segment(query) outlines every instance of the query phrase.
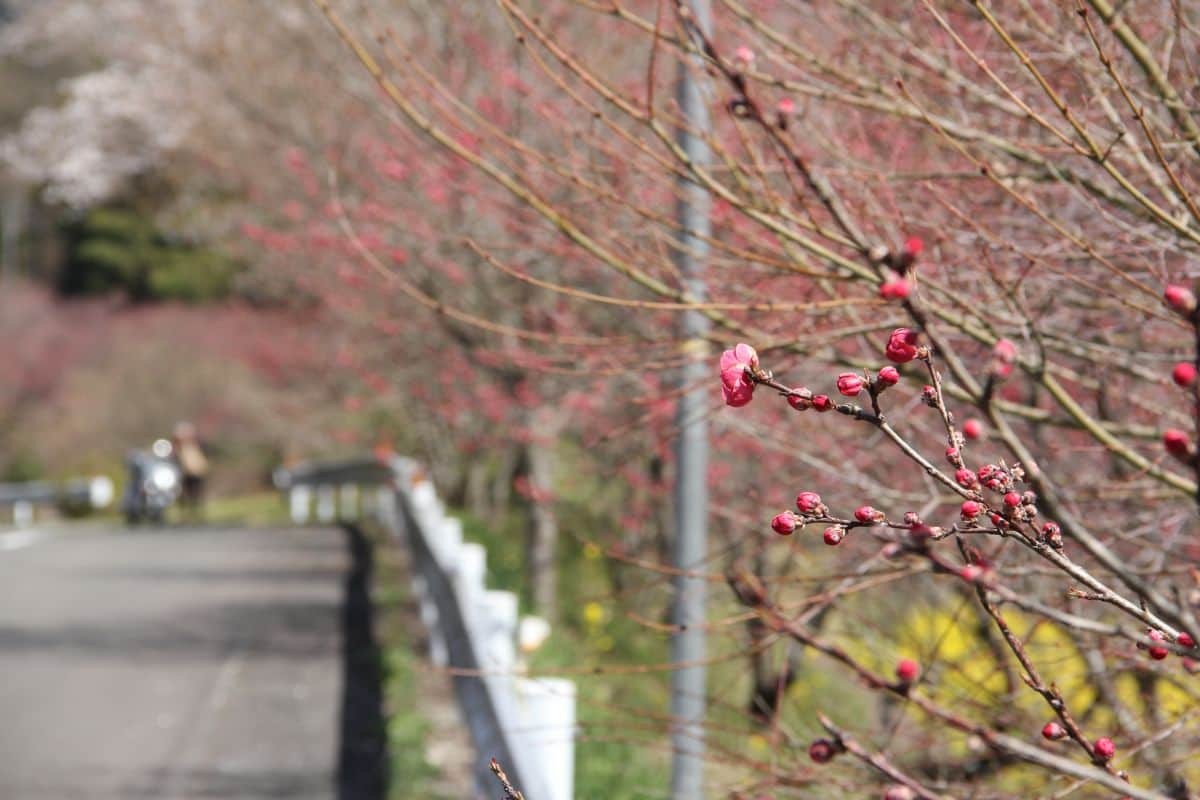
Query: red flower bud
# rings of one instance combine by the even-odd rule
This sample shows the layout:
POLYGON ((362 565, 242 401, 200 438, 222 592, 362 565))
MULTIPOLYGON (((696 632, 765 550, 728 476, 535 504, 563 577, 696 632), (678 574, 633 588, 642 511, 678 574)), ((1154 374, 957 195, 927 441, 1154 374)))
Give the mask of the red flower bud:
POLYGON ((959 574, 962 579, 969 582, 976 582, 984 573, 984 568, 976 564, 970 564, 965 566, 960 570, 959 574))
POLYGON ((1067 731, 1057 722, 1052 722, 1047 723, 1042 730, 1042 736, 1046 739, 1052 741, 1061 740, 1067 736, 1067 731))
POLYGON ((1016 346, 1010 339, 999 339, 993 347, 991 370, 998 378, 1006 378, 1012 373, 1018 354, 1016 346))
POLYGON ((867 524, 874 524, 884 519, 883 513, 868 505, 863 505, 855 510, 854 516, 857 521, 867 524))
POLYGON ((772 519, 771 526, 774 531, 780 535, 789 535, 794 532, 799 522, 797 517, 792 511, 786 511, 777 515, 772 519))
POLYGON ((806 491, 798 494, 796 498, 796 504, 799 511, 803 514, 818 514, 824 508, 819 494, 810 491, 806 491))
POLYGON ((1176 638, 1176 642, 1181 646, 1187 648, 1192 648, 1196 647, 1196 641, 1191 635, 1186 632, 1180 632, 1176 638))
POLYGON ((916 800, 917 796, 915 792, 909 787, 902 784, 893 784, 886 789, 881 800, 916 800))
POLYGON ((810 759, 814 762, 819 764, 823 764, 827 763, 833 759, 837 753, 837 748, 833 743, 827 740, 821 739, 811 743, 808 751, 810 759))
POLYGON ((895 673, 898 679, 904 683, 911 683, 917 679, 920 671, 919 665, 913 659, 904 658, 899 661, 895 668, 895 673))
POLYGON ((959 468, 954 475, 957 483, 964 488, 971 488, 978 484, 978 480, 975 474, 971 470, 964 468, 959 468))
POLYGON ((983 433, 983 423, 977 419, 973 418, 967 420, 963 423, 962 430, 964 437, 970 440, 975 440, 980 438, 983 433))
POLYGON ((1197 370, 1193 363, 1187 362, 1179 362, 1174 367, 1172 373, 1172 379, 1178 386, 1186 388, 1190 387, 1196 382, 1197 374, 1197 370))
POLYGON ((1093 749, 1095 756, 1104 761, 1110 760, 1115 754, 1116 749, 1115 745, 1111 739, 1107 737, 1101 737, 1094 742, 1093 749))
POLYGON ((864 388, 864 380, 862 376, 855 373, 846 372, 839 375, 836 382, 839 393, 849 397, 857 396, 864 388))
POLYGON ((826 545, 836 546, 843 540, 845 533, 844 528, 837 526, 833 526, 826 529, 823 533, 823 539, 826 545))
POLYGON ((1169 654, 1169 650, 1165 646, 1159 645, 1155 645, 1148 647, 1147 651, 1150 657, 1154 660, 1163 660, 1167 658, 1169 654))
POLYGON ((919 237, 913 236, 907 239, 904 245, 903 251, 910 256, 914 257, 920 254, 925 246, 923 242, 919 237))
POLYGON ((1176 429, 1166 429, 1163 434, 1163 444, 1168 453, 1178 458, 1185 460, 1188 458, 1190 450, 1190 441, 1186 432, 1176 429))
POLYGON ((807 394, 807 390, 803 390, 807 395, 796 394, 788 394, 787 401, 792 408, 799 411, 804 411, 813 407, 813 402, 810 395, 807 394))
POLYGON ((893 331, 888 340, 885 353, 888 359, 896 363, 907 363, 917 357, 917 332, 907 328, 900 328, 893 331))
POLYGON ((902 300, 908 297, 911 292, 911 284, 907 280, 898 277, 886 281, 881 284, 879 288, 879 294, 882 299, 889 300, 902 300))
POLYGON ((887 366, 880 369, 877 376, 877 382, 882 387, 888 387, 896 385, 900 379, 900 375, 897 369, 891 366, 887 366))
POLYGON ((979 515, 982 511, 983 507, 980 503, 970 500, 962 502, 961 511, 961 516, 965 519, 973 519, 979 515))
POLYGON ((1010 491, 1005 494, 1003 498, 1004 505, 1015 508, 1021 505, 1021 495, 1016 492, 1010 491))
POLYGON ((1194 294, 1189 288, 1179 285, 1168 285, 1164 292, 1164 299, 1168 306, 1178 313, 1185 316, 1192 314, 1197 308, 1197 300, 1194 294))
POLYGON ((815 395, 812 400, 812 405, 815 410, 823 413, 832 410, 835 406, 832 400, 826 395, 821 394, 819 395, 815 395))

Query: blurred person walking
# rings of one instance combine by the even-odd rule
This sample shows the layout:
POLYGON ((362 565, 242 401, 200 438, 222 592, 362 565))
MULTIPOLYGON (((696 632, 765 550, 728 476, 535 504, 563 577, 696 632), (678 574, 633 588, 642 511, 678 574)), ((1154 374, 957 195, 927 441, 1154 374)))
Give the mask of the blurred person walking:
POLYGON ((174 455, 182 474, 181 506, 195 516, 200 516, 202 512, 203 498, 206 479, 209 471, 209 462, 197 437, 194 426, 187 422, 181 422, 176 425, 174 433, 174 455))

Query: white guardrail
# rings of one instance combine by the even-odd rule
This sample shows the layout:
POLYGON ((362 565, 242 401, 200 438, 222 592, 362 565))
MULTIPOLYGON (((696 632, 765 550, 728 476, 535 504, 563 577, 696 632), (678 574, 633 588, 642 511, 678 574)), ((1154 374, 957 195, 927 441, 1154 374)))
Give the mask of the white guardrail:
POLYGON ((532 649, 550 633, 548 624, 536 617, 518 618, 518 597, 512 592, 486 589, 486 554, 484 546, 463 541, 462 522, 447 515, 434 487, 419 465, 410 459, 397 457, 308 464, 276 471, 275 484, 288 495, 292 519, 301 525, 314 518, 322 523, 358 519, 364 510, 378 517, 385 528, 407 545, 413 558, 412 581, 422 620, 430 634, 430 658, 436 666, 453 669, 455 690, 476 747, 476 777, 485 796, 494 796, 496 785, 489 763, 495 757, 528 800, 570 800, 574 794, 575 686, 570 680, 524 677, 517 651, 532 649), (362 490, 374 487, 374 497, 362 490))
POLYGON ((113 501, 114 487, 109 477, 99 476, 91 478, 79 478, 60 483, 37 481, 18 483, 0 483, 0 507, 10 506, 12 522, 19 529, 34 524, 35 508, 39 506, 67 506, 83 509, 97 509, 106 507, 113 501))

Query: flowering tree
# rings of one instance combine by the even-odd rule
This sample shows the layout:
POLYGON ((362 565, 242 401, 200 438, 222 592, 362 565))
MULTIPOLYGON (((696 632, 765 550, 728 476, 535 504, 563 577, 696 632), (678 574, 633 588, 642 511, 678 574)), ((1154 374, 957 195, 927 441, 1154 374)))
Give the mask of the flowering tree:
MULTIPOLYGON (((792 642, 773 693, 758 684, 752 709, 788 744, 815 730, 811 762, 844 764, 835 779, 798 764, 786 747, 754 762, 734 784, 742 795, 836 780, 852 795, 875 790, 888 797, 1007 796, 1085 791, 1142 797, 1187 796, 1198 778, 1187 760, 1200 735, 1193 713, 1197 590, 1195 412, 1197 317, 1191 288, 1200 217, 1194 198, 1200 122, 1194 114, 1196 8, 1179 3, 1032 2, 999 6, 922 1, 901 15, 889 4, 838 2, 815 5, 723 0, 712 33, 700 30, 686 1, 527 5, 497 0, 528 74, 515 76, 499 62, 479 64, 470 96, 462 92, 463 67, 419 38, 422 20, 397 33, 330 0, 315 0, 383 93, 380 103, 427 143, 490 180, 471 197, 531 252, 518 266, 497 237, 473 237, 470 286, 494 286, 498 274, 572 305, 580 329, 611 337, 602 355, 572 355, 593 376, 616 362, 652 396, 667 398, 662 317, 690 307, 708 315, 720 342, 740 341, 718 364, 725 403, 745 410, 721 415, 715 484, 734 594, 751 609, 753 651, 792 642), (669 209, 680 178, 714 196, 708 299, 682 286, 669 258, 678 230, 669 209), (698 53, 708 102, 723 113, 708 138, 712 166, 693 164, 675 144, 669 61, 698 53), (821 684, 861 713, 788 718, 784 687, 821 684), (496 105, 513 96, 538 124, 517 132, 498 118, 496 105), (751 399, 765 390, 785 401, 770 409, 751 399), (796 510, 780 510, 785 493, 796 495, 796 510), (626 330, 650 338, 616 343, 626 330)), ((496 52, 476 39, 478 20, 452 16, 442 23, 484 59, 496 52)), ((469 292, 438 309, 467 314, 469 292)), ((479 328, 496 322, 484 306, 469 321, 479 328)))

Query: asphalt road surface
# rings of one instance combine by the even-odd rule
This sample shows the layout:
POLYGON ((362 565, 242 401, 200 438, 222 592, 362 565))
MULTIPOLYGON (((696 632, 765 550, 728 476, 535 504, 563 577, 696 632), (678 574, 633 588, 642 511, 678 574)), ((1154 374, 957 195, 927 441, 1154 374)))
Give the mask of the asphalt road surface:
POLYGON ((11 545, 0 548, 0 799, 9 800, 228 798, 369 798, 370 790, 348 786, 342 773, 352 766, 355 743, 345 741, 354 721, 347 718, 347 698, 354 699, 355 688, 343 677, 356 659, 348 656, 350 595, 363 589, 359 542, 339 529, 228 529, 92 530, 63 531, 5 540, 11 545))

